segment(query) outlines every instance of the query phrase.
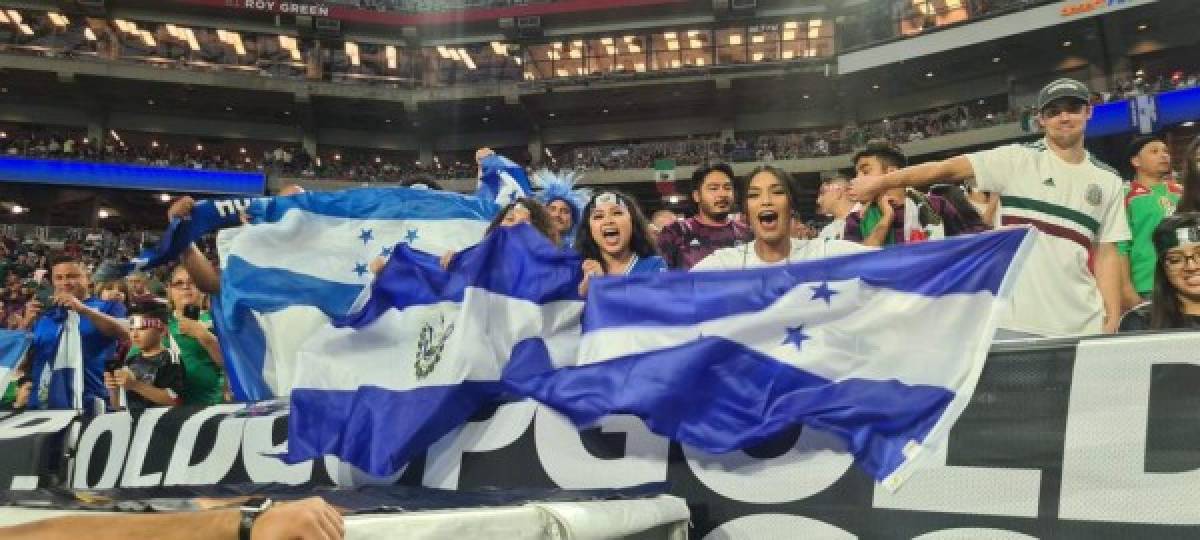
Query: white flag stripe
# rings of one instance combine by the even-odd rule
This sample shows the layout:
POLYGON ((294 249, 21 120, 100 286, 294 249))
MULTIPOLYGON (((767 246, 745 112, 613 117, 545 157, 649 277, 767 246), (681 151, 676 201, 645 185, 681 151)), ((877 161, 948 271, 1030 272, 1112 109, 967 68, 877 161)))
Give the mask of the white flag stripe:
POLYGON ((938 317, 943 313, 979 313, 978 325, 984 322, 992 305, 992 296, 987 293, 949 295, 937 298, 866 287, 856 280, 828 284, 839 293, 832 297, 830 308, 821 300, 813 300, 810 285, 800 285, 761 312, 741 314, 687 326, 610 328, 585 334, 580 347, 580 365, 593 364, 628 355, 685 345, 703 335, 725 338, 808 372, 835 381, 850 379, 902 380, 909 384, 945 385, 948 375, 945 370, 963 363, 957 361, 971 352, 974 346, 959 339, 969 324, 948 324, 938 317), (799 347, 785 340, 789 329, 801 326, 807 338, 799 347), (900 363, 878 361, 885 357, 895 358, 894 351, 901 351, 911 361, 900 363))
POLYGON ((232 238, 227 249, 249 263, 262 268, 283 268, 328 281, 350 284, 363 284, 370 281, 371 275, 354 273, 355 264, 366 264, 399 242, 405 242, 415 249, 437 255, 453 250, 459 251, 477 242, 487 225, 484 221, 463 219, 441 220, 366 220, 327 216, 292 209, 279 222, 256 224, 244 228, 232 238), (410 239, 410 230, 416 233, 410 239))
POLYGON ((265 338, 265 355, 263 363, 263 378, 276 397, 288 396, 298 363, 297 353, 311 335, 330 325, 329 319, 317 307, 296 305, 271 313, 253 312, 265 338))
POLYGON ((450 385, 466 380, 498 381, 513 346, 523 340, 550 334, 555 336, 545 343, 555 365, 573 364, 579 339, 578 322, 583 306, 582 301, 561 301, 542 305, 470 287, 462 303, 448 302, 410 307, 403 310, 389 310, 369 325, 360 329, 326 327, 317 331, 298 351, 293 388, 319 388, 333 390, 353 390, 361 386, 373 386, 394 390, 408 390, 423 386, 450 385), (448 332, 445 346, 427 375, 418 378, 416 364, 421 357, 420 346, 437 348, 448 332))

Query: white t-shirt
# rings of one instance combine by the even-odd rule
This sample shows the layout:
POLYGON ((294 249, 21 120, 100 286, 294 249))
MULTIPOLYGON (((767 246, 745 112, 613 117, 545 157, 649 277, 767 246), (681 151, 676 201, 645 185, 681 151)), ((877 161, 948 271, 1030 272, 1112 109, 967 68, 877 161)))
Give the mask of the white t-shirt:
POLYGON ((1049 336, 1066 336, 1098 333, 1102 331, 1104 312, 1102 298, 1093 275, 1088 268, 1089 251, 1096 244, 1130 240, 1123 202, 1122 182, 1114 170, 1089 154, 1082 163, 1073 164, 1063 161, 1041 141, 1010 145, 966 155, 974 170, 976 188, 1000 193, 1001 203, 996 215, 996 226, 1030 224, 1042 232, 1030 253, 1014 289, 1012 305, 1001 317, 999 325, 1003 328, 1049 336))
POLYGON ((846 224, 846 220, 844 219, 835 219, 821 230, 818 236, 819 239, 843 240, 846 224))
POLYGON ((729 270, 779 265, 875 250, 874 248, 843 240, 817 238, 813 240, 791 240, 791 252, 786 259, 771 263, 760 260, 754 248, 754 242, 716 250, 696 264, 691 270, 729 270))

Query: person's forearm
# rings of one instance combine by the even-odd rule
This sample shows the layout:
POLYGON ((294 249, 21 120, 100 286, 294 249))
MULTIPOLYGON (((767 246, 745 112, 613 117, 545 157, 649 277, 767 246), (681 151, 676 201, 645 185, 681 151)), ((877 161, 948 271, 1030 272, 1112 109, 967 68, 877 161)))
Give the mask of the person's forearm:
POLYGON ((1119 318, 1121 314, 1122 292, 1122 283, 1121 272, 1122 268, 1121 259, 1114 246, 1109 245, 1100 247, 1097 251, 1097 257, 1095 266, 1097 282, 1103 302, 1106 319, 1110 322, 1119 318))
POLYGON ((130 538, 153 538, 161 540, 230 540, 237 539, 241 513, 236 508, 188 513, 130 514, 87 516, 66 516, 8 527, 0 527, 0 537, 13 540, 77 540, 82 537, 91 540, 126 540, 130 538))
POLYGON ((894 171, 883 176, 884 190, 891 189, 913 187, 919 188, 941 183, 959 183, 972 176, 972 171, 969 161, 964 157, 960 156, 949 160, 931 162, 908 167, 894 171))
POLYGON ((890 222, 881 222, 873 228, 870 234, 866 237, 862 243, 864 245, 874 247, 883 247, 886 243, 887 235, 890 230, 890 222))
POLYGON ((1131 268, 1129 257, 1124 255, 1119 256, 1121 268, 1119 273, 1122 277, 1121 292, 1121 311, 1123 312, 1136 306, 1141 303, 1141 296, 1134 288, 1131 277, 1131 268))
POLYGON ((198 340, 209 356, 212 361, 218 366, 224 367, 223 357, 218 340, 212 332, 207 332, 198 340))
POLYGON ((181 261, 199 290, 205 293, 214 294, 220 291, 220 277, 213 265, 203 254, 196 245, 192 244, 181 257, 181 261))
POLYGON ((132 380, 126 383, 126 390, 135 392, 140 395, 145 399, 156 405, 167 406, 173 406, 177 404, 176 400, 167 389, 156 387, 150 384, 134 380, 132 380))
POLYGON ((109 337, 124 341, 130 339, 128 329, 121 323, 114 318, 87 305, 83 305, 79 312, 83 316, 89 319, 101 333, 109 337))

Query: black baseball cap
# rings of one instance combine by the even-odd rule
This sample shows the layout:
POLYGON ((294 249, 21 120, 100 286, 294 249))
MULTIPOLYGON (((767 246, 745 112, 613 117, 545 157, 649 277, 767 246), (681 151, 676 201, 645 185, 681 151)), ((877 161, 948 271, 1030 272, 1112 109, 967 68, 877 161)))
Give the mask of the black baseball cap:
POLYGON ((1046 105, 1055 100, 1063 98, 1072 98, 1077 99, 1086 103, 1090 101, 1091 93, 1087 86, 1077 80, 1066 78, 1060 78, 1048 84, 1040 90, 1037 100, 1037 110, 1040 112, 1046 105))

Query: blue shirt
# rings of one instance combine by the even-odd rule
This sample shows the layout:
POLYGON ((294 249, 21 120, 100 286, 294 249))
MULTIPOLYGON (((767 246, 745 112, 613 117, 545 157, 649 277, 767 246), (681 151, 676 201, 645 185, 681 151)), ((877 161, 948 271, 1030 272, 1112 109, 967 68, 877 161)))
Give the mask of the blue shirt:
POLYGON ((652 256, 648 257, 639 257, 627 274, 649 273, 666 271, 667 267, 664 259, 660 256, 652 256))
MULTIPOLYGON (((83 394, 85 406, 94 396, 108 401, 108 391, 103 382, 103 377, 106 361, 113 356, 117 343, 116 339, 105 335, 86 317, 80 315, 80 329, 84 371, 83 375, 84 387, 83 394)), ((38 393, 47 363, 52 367, 57 351, 62 328, 65 321, 65 311, 61 308, 47 309, 38 319, 33 328, 31 375, 34 390, 30 396, 29 408, 43 408, 38 393)), ((73 407, 70 385, 51 384, 46 407, 54 409, 68 409, 73 407)), ((124 305, 118 302, 101 300, 95 296, 82 301, 86 306, 115 318, 123 318, 127 315, 124 305)))

